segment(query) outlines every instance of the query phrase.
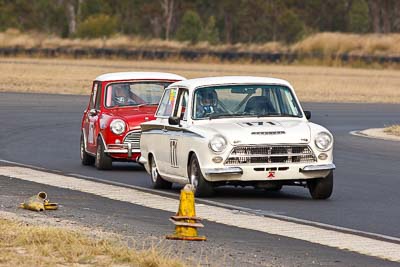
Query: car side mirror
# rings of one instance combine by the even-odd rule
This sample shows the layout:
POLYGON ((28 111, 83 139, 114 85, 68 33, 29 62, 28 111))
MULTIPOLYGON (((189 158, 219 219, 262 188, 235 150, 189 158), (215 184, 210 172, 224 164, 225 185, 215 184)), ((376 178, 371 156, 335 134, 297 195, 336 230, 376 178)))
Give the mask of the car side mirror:
POLYGON ((310 120, 311 118, 311 111, 304 111, 305 116, 307 120, 310 120))
POLYGON ((168 121, 170 125, 179 125, 180 123, 180 118, 178 117, 172 116, 168 118, 168 121))
POLYGON ((95 109, 90 109, 89 111, 89 115, 92 116, 98 115, 97 114, 97 110, 95 109))

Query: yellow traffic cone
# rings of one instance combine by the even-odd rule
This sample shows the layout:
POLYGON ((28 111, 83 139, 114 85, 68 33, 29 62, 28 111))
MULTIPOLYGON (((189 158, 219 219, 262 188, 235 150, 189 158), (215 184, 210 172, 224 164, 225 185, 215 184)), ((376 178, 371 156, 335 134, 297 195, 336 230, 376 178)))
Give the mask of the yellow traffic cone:
POLYGON ((38 194, 31 197, 23 203, 20 204, 20 207, 26 209, 36 211, 44 211, 44 202, 47 198, 47 194, 44 192, 39 192, 38 194))
POLYGON ((58 209, 58 204, 56 203, 50 203, 45 192, 39 192, 38 194, 31 197, 23 203, 20 204, 20 208, 22 208, 35 211, 54 210, 58 209))
POLYGON ((175 233, 166 237, 168 239, 178 240, 201 241, 205 241, 207 237, 203 236, 198 236, 197 232, 197 228, 201 228, 205 226, 199 222, 201 218, 196 217, 195 210, 194 189, 192 185, 188 184, 181 190, 180 197, 180 202, 178 211, 175 216, 171 216, 170 221, 175 224, 175 233))

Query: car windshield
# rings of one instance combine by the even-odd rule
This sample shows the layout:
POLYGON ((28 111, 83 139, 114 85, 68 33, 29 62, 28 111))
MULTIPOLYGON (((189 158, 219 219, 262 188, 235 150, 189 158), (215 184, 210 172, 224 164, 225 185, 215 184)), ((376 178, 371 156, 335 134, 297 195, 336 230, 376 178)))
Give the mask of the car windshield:
POLYGON ((157 105, 162 95, 165 88, 172 83, 168 82, 121 82, 119 83, 113 83, 107 86, 106 92, 105 103, 106 107, 126 106, 130 106, 153 105, 151 104, 157 105))
POLYGON ((290 88, 280 85, 233 85, 229 86, 224 86, 206 87, 197 89, 194 94, 193 113, 192 112, 193 119, 212 119, 228 117, 241 117, 245 116, 264 117, 302 117, 302 114, 295 98, 290 88))

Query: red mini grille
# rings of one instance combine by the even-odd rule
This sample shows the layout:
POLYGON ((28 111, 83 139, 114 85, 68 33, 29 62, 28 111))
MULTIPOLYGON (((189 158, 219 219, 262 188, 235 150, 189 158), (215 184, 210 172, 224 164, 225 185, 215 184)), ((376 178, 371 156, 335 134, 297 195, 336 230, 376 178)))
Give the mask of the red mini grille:
POLYGON ((140 130, 138 131, 132 131, 127 134, 124 139, 124 144, 131 143, 132 145, 132 149, 140 149, 140 140, 141 132, 140 130))

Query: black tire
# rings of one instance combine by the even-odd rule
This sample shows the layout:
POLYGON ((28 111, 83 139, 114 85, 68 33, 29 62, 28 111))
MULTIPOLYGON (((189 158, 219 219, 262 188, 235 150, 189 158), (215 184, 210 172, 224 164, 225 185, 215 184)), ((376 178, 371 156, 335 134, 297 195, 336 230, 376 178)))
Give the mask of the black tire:
POLYGON ((327 199, 331 196, 333 189, 333 171, 331 171, 326 177, 322 178, 313 179, 307 182, 308 187, 311 195, 313 199, 327 199))
POLYGON ((108 170, 112 169, 112 158, 107 155, 104 151, 105 150, 104 145, 100 137, 97 140, 97 147, 96 152, 95 165, 98 170, 108 170))
POLYGON ((95 162, 95 157, 92 156, 88 154, 85 150, 84 138, 83 134, 81 134, 80 143, 80 157, 82 165, 88 166, 89 165, 93 165, 95 162))
POLYGON ((189 175, 190 183, 194 186, 195 190, 195 196, 198 197, 209 197, 215 194, 213 185, 204 178, 201 172, 200 166, 197 157, 193 154, 190 160, 189 167, 189 175))
POLYGON ((150 175, 153 189, 169 189, 172 187, 172 183, 163 179, 159 174, 158 171, 155 159, 151 156, 149 158, 150 175))
POLYGON ((267 192, 280 192, 283 187, 283 185, 281 184, 277 184, 276 187, 274 187, 263 189, 267 192))

